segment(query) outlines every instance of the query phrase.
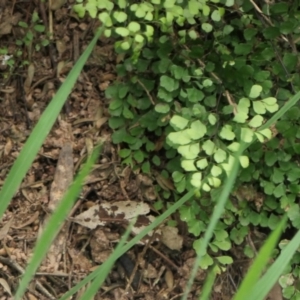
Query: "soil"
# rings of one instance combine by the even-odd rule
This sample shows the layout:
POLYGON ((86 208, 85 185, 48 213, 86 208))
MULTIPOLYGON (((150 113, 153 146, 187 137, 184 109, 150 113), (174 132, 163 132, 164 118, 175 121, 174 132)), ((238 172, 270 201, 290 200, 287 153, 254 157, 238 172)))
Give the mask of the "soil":
MULTIPOLYGON (((117 154, 119 148, 111 142, 111 131, 108 125, 108 101, 105 97, 104 91, 116 78, 116 67, 118 59, 114 52, 114 41, 101 37, 72 91, 64 108, 1 221, 0 268, 0 300, 11 299, 18 285, 19 279, 29 260, 36 241, 49 215, 81 166, 90 150, 101 140, 105 140, 104 149, 92 173, 87 180, 75 206, 25 294, 24 299, 57 299, 107 259, 123 234, 128 223, 112 219, 92 229, 72 220, 93 206, 121 201, 146 202, 150 208, 150 214, 156 217, 157 213, 152 207, 156 198, 151 178, 146 178, 122 164, 117 154)), ((70 9, 75 0, 63 1, 53 1, 53 8, 49 13, 48 4, 38 0, 0 0, 0 49, 7 49, 7 54, 0 56, 0 107, 1 111, 0 126, 0 185, 2 185, 8 172, 34 126, 80 55, 93 37, 93 33, 99 24, 90 18, 79 19, 70 9), (23 40, 29 30, 18 25, 21 20, 32 29, 32 17, 35 11, 43 24, 53 33, 53 37, 34 31, 30 43, 18 45, 17 41, 23 40), (14 63, 10 67, 7 62, 7 55, 13 55, 14 63), (43 40, 49 40, 49 45, 38 48, 43 40)), ((187 234, 185 224, 180 224, 175 247, 158 239, 150 239, 141 245, 137 245, 118 261, 95 298, 104 300, 137 299, 180 299, 194 263, 193 237, 187 234), (127 283, 132 276, 132 284, 127 283)), ((231 299, 242 275, 242 267, 250 264, 246 261, 232 266, 216 280, 211 299, 231 299)), ((188 299, 197 299, 207 272, 199 270, 191 292, 188 299)), ((73 299, 79 299, 81 291, 73 299)))

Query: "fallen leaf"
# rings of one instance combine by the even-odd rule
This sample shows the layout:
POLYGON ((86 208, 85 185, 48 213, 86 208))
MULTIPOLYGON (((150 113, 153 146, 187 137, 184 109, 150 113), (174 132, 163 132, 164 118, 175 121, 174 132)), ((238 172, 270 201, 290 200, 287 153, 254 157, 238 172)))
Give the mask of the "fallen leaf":
POLYGON ((13 144, 10 138, 8 136, 4 149, 4 156, 8 156, 10 153, 12 149, 13 144))
POLYGON ((158 184, 159 184, 161 188, 167 191, 171 190, 173 191, 174 189, 175 191, 174 186, 171 180, 164 177, 158 173, 156 175, 155 173, 156 180, 158 184))
POLYGON ((94 205, 87 210, 82 213, 71 219, 72 221, 85 227, 90 229, 94 229, 98 226, 103 226, 107 223, 99 220, 99 205, 94 205))
POLYGON ((94 229, 98 226, 103 226, 110 222, 114 222, 129 221, 134 218, 141 215, 147 215, 150 211, 149 205, 145 203, 128 200, 127 201, 107 202, 102 203, 91 207, 71 220, 87 228, 94 229))
POLYGON ((167 270, 165 274, 165 281, 167 285, 168 289, 168 290, 172 290, 174 286, 174 278, 173 273, 169 270, 167 270))
POLYGON ((13 219, 12 217, 0 230, 0 241, 4 239, 7 235, 9 229, 10 229, 13 219))
POLYGON ((26 79, 24 83, 24 89, 26 94, 27 94, 31 91, 30 90, 32 83, 35 71, 35 67, 33 63, 31 63, 28 67, 27 75, 26 79))
POLYGON ((178 234, 178 228, 167 226, 166 226, 162 228, 162 235, 161 239, 162 243, 170 249, 173 250, 177 250, 179 251, 182 247, 183 241, 183 237, 178 234))
POLYGON ((7 292, 11 297, 12 295, 9 284, 8 284, 6 280, 2 278, 0 278, 0 283, 3 287, 6 292, 7 292))
POLYGON ((63 6, 66 2, 66 0, 52 0, 50 3, 50 9, 55 11, 56 10, 57 10, 63 6))
POLYGON ((66 143, 61 150, 60 153, 54 177, 54 180, 51 186, 50 195, 50 199, 48 207, 51 211, 55 211, 54 210, 73 180, 73 169, 74 171, 73 162, 73 158, 72 147, 71 143, 66 143))

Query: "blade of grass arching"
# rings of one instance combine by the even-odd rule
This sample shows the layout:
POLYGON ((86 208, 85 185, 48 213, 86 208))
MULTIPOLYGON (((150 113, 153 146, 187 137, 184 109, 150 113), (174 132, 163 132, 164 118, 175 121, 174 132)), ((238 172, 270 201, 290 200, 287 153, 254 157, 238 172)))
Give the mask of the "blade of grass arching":
POLYGON ((216 271, 215 273, 214 268, 212 268, 209 272, 207 277, 206 278, 205 282, 200 295, 199 298, 199 300, 208 300, 210 299, 210 295, 213 287, 216 276, 216 271))
POLYGON ((72 207, 78 196, 80 192, 84 180, 89 173, 99 155, 102 145, 97 147, 96 147, 92 154, 88 159, 86 163, 64 196, 56 209, 50 217, 43 231, 41 236, 38 240, 34 250, 33 255, 26 269, 15 296, 14 299, 17 300, 21 299, 37 269, 45 256, 50 246, 58 232, 60 228, 72 207))
POLYGON ((286 102, 284 106, 278 111, 264 124, 260 127, 259 127, 257 131, 259 131, 268 128, 272 125, 280 118, 293 106, 299 101, 300 97, 300 92, 297 92, 292 98, 286 102))
POLYGON ((282 251, 278 257, 275 261, 266 272, 264 275, 255 285, 252 292, 246 300, 257 300, 264 299, 275 284, 278 280, 281 275, 284 271, 295 253, 298 249, 300 245, 300 229, 292 240, 288 244, 282 251))
POLYGON ((192 270, 185 290, 183 295, 181 299, 183 300, 187 300, 188 294, 190 291, 195 278, 197 273, 198 268, 203 256, 202 257, 201 253, 205 253, 209 243, 210 239, 212 238, 214 229, 224 210, 224 207, 230 194, 239 169, 239 158, 248 145, 249 144, 241 143, 239 151, 236 154, 232 168, 229 176, 225 182, 222 192, 215 206, 210 222, 206 231, 201 245, 197 252, 197 256, 192 270))
POLYGON ((20 185, 23 179, 35 158, 40 148, 51 129, 75 83, 84 65, 91 53, 95 44, 102 33, 104 29, 100 28, 97 32, 95 36, 76 63, 64 82, 57 92, 55 96, 51 101, 45 110, 22 149, 18 157, 14 163, 5 181, 0 194, 0 219, 1 219, 10 201, 20 185))
MULTIPOLYGON (((228 197, 231 191, 232 186, 237 174, 239 166, 238 158, 249 145, 254 142, 255 138, 252 142, 247 144, 243 143, 240 148, 239 152, 238 152, 230 175, 227 179, 217 204, 214 210, 212 218, 205 233, 204 238, 198 253, 202 253, 206 251, 209 241, 212 237, 213 231, 218 221, 221 216, 228 197)), ((278 112, 273 115, 271 119, 267 121, 264 125, 260 127, 257 131, 265 129, 269 127, 277 121, 281 117, 285 114, 288 109, 289 109, 299 101, 300 97, 300 92, 299 92, 291 98, 278 112)), ((189 292, 194 281, 202 256, 198 255, 196 260, 183 296, 181 299, 186 300, 189 292)))
MULTIPOLYGON (((193 196, 193 192, 191 191, 187 194, 171 207, 166 212, 156 219, 156 221, 143 230, 143 231, 129 242, 124 248, 120 249, 116 249, 114 252, 115 257, 110 256, 108 260, 97 269, 90 274, 83 280, 74 287, 58 300, 67 300, 74 294, 78 291, 85 285, 91 281, 100 273, 105 269, 107 265, 111 265, 111 260, 114 262, 134 245, 151 230, 161 223, 166 218, 193 196)), ((233 171, 231 174, 231 180, 226 180, 230 190, 235 178, 233 171)), ((288 109, 295 103, 299 100, 299 94, 296 102, 293 98, 285 105, 289 105, 288 109), (295 102, 291 103, 292 99, 293 101, 295 102)), ((221 200, 226 202, 227 197, 225 193, 224 188, 221 196, 223 196, 221 200)), ((236 159, 233 170, 237 167, 236 172, 237 174, 239 164, 236 159)), ((272 118, 272 123, 268 122, 271 124, 275 122, 282 114, 277 114, 276 119, 272 118)), ((240 154, 244 151, 249 144, 245 145, 243 149, 241 149, 240 154)), ((221 215, 223 211, 219 212, 218 214, 221 215)), ((195 268, 195 272, 197 272, 197 268, 195 268)), ((215 217, 219 217, 216 214, 215 217)), ((196 266, 200 265, 198 263, 196 266)), ((193 280, 189 279, 193 282, 193 280)))
POLYGON ((149 225, 133 238, 123 247, 119 249, 115 249, 112 255, 98 268, 90 274, 83 280, 76 285, 76 286, 72 288, 58 300, 67 300, 89 282, 91 281, 100 273, 107 268, 108 265, 112 265, 117 259, 125 253, 137 243, 152 230, 160 224, 186 202, 194 195, 194 191, 191 190, 170 207, 161 215, 156 218, 154 222, 149 225))
MULTIPOLYGON (((259 279, 270 259, 273 251, 276 246, 279 239, 287 221, 287 216, 285 216, 278 225, 277 227, 271 234, 260 250, 257 256, 251 266, 247 274, 238 290, 237 294, 235 295, 234 300, 243 300, 247 299, 253 288, 259 279)), ((254 298, 255 300, 259 300, 261 298, 254 298)), ((273 287, 271 286, 270 290, 273 287)))
POLYGON ((92 282, 91 284, 84 293, 81 297, 80 299, 84 300, 85 299, 93 299, 97 292, 100 288, 107 277, 115 262, 118 258, 119 257, 115 257, 115 252, 116 252, 120 251, 125 244, 131 232, 131 230, 136 221, 136 217, 129 225, 126 230, 116 248, 114 253, 113 252, 111 256, 112 256, 111 260, 107 264, 92 282))

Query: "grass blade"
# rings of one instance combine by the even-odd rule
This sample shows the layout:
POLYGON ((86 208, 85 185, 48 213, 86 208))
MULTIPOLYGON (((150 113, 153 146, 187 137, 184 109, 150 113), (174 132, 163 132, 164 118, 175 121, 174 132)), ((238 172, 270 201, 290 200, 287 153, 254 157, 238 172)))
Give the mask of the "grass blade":
MULTIPOLYGON (((239 168, 239 162, 237 158, 242 155, 243 151, 252 143, 242 143, 239 151, 237 154, 235 161, 233 165, 231 174, 227 179, 217 204, 213 212, 212 218, 206 231, 204 237, 203 241, 199 250, 198 249, 197 257, 188 282, 186 289, 182 298, 182 300, 186 300, 189 292, 193 283, 200 263, 202 258, 198 253, 202 253, 206 251, 209 242, 213 234, 213 231, 218 221, 221 216, 228 197, 230 193, 239 168)), ((280 118, 293 106, 299 101, 300 97, 300 92, 299 92, 291 98, 288 102, 263 125, 256 131, 262 130, 269 127, 273 124, 280 118)))
POLYGON ((264 299, 268 293, 272 288, 278 280, 281 275, 287 266, 300 245, 300 229, 292 240, 288 244, 282 251, 281 253, 275 261, 260 280, 256 284, 251 295, 246 300, 255 300, 264 299))
POLYGON ((209 243, 210 239, 212 238, 214 229, 224 210, 224 207, 230 194, 236 178, 239 167, 239 162, 238 157, 241 156, 247 145, 244 143, 242 143, 233 164, 230 174, 225 183, 224 187, 216 205, 214 209, 212 217, 204 236, 203 241, 200 248, 197 252, 197 257, 184 293, 182 299, 185 300, 187 299, 189 291, 190 291, 195 278, 197 273, 198 268, 203 256, 200 255, 200 253, 205 253, 209 243))
POLYGON ((100 28, 97 32, 95 36, 76 63, 63 84, 59 89, 57 93, 45 110, 28 139, 11 169, 5 181, 2 189, 0 193, 0 220, 6 210, 13 196, 19 187, 22 181, 35 158, 39 150, 52 127, 75 83, 84 65, 91 53, 99 37, 103 33, 103 28, 100 28))
POLYGON ((216 273, 213 268, 212 268, 208 274, 208 275, 205 281, 204 286, 203 286, 201 295, 199 296, 199 300, 209 300, 210 295, 213 288, 214 282, 216 277, 216 273))
MULTIPOLYGON (((86 291, 85 292, 81 297, 81 299, 94 299, 94 297, 98 291, 108 275, 110 271, 114 265, 115 261, 119 258, 116 258, 114 253, 110 256, 112 256, 110 262, 105 267, 98 275, 93 281, 86 291)), ((125 244, 131 232, 131 230, 136 221, 136 217, 130 224, 127 228, 116 248, 115 251, 119 251, 125 244)))
MULTIPOLYGON (((270 235, 265 243, 260 250, 256 258, 251 266, 238 291, 233 300, 241 300, 248 299, 249 293, 253 288, 264 270, 267 265, 269 261, 273 251, 277 244, 278 240, 287 221, 287 216, 285 216, 278 225, 276 229, 270 235)), ((251 295, 251 299, 256 299, 256 300, 263 299, 258 297, 254 298, 251 295)), ((266 293, 270 292, 268 290, 266 293)), ((272 284, 270 288, 272 288, 272 284)))
POLYGON ((186 202, 194 195, 194 191, 190 191, 181 198, 161 215, 156 218, 154 222, 149 225, 144 229, 137 235, 127 243, 124 247, 115 249, 114 253, 96 270, 89 275, 83 280, 74 287, 58 300, 67 300, 82 287, 90 281, 94 279, 98 274, 105 270, 108 266, 113 265, 114 262, 131 248, 146 235, 150 231, 154 229, 186 202))
POLYGON ((78 175, 74 182, 70 187, 59 204, 57 208, 51 216, 50 215, 49 221, 44 230, 40 238, 37 242, 33 255, 29 264, 26 269, 17 291, 14 299, 17 300, 21 299, 38 267, 45 256, 50 246, 64 221, 72 207, 78 196, 85 178, 86 178, 99 155, 100 147, 97 147, 84 166, 78 175))
POLYGON ((289 101, 288 100, 282 108, 278 111, 264 124, 260 127, 259 127, 257 131, 259 131, 268 128, 272 125, 280 118, 293 106, 299 101, 300 97, 300 92, 297 92, 289 101))

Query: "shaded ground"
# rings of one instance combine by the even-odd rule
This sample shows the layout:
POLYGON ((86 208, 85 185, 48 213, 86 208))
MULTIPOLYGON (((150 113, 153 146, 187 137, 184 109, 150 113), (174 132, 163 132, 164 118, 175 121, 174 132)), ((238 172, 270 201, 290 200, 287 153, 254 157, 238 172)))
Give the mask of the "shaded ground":
MULTIPOLYGON (((113 53, 113 41, 102 38, 99 42, 76 84, 63 111, 40 151, 35 161, 14 198, 1 223, 0 272, 0 299, 11 299, 9 295, 17 286, 19 278, 28 261, 36 240, 50 211, 55 207, 60 196, 82 164, 90 150, 101 140, 106 139, 102 155, 85 185, 81 196, 30 287, 23 299, 57 299, 103 262, 111 253, 127 225, 126 218, 120 219, 107 214, 103 224, 98 219, 89 224, 84 223, 78 216, 94 207, 104 209, 103 204, 120 206, 120 201, 130 201, 132 206, 145 202, 150 210, 147 215, 157 216, 157 211, 151 206, 157 197, 152 179, 133 172, 128 168, 121 166, 117 146, 111 143, 107 109, 108 103, 103 93, 111 82, 116 79, 115 68, 118 59, 113 53)), ((2 184, 10 168, 39 117, 92 37, 97 24, 89 19, 79 20, 70 10, 71 1, 59 8, 55 8, 50 15, 45 4, 35 1, 10 1, 0 0, 0 44, 2 49, 7 48, 7 55, 13 55, 14 63, 11 69, 6 62, 7 56, 2 55, 0 96, 1 100, 0 137, 0 184, 2 184), (16 40, 23 40, 32 25, 32 16, 36 12, 41 20, 35 24, 46 24, 54 34, 52 40, 43 33, 34 31, 28 45, 16 45, 16 40), (49 45, 36 51, 36 46, 44 40, 49 40, 49 45), (18 25, 19 21, 27 22, 29 28, 23 28, 18 25)), ((175 239, 171 245, 169 240, 163 240, 164 229, 153 238, 137 246, 118 262, 95 299, 180 299, 196 255, 192 249, 193 240, 186 234, 186 226, 179 221, 179 234, 172 232, 175 239), (132 273, 132 285, 128 285, 128 277, 132 273), (134 262, 138 262, 137 269, 134 262)), ((250 261, 240 261, 237 267, 230 267, 226 273, 218 278, 211 299, 230 299, 243 272, 242 266, 248 265, 250 261)), ((200 270, 189 299, 197 299, 195 296, 201 289, 206 274, 200 270)))

